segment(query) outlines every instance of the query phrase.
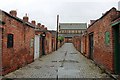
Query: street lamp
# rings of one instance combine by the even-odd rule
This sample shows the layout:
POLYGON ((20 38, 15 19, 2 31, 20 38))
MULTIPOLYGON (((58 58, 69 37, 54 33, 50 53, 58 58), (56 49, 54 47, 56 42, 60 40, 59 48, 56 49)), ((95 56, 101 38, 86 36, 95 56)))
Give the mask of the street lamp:
POLYGON ((57 15, 57 26, 56 37, 56 51, 58 48, 58 33, 59 21, 59 15, 57 15))
POLYGON ((43 32, 42 37, 44 37, 45 39, 46 35, 45 32, 43 32))

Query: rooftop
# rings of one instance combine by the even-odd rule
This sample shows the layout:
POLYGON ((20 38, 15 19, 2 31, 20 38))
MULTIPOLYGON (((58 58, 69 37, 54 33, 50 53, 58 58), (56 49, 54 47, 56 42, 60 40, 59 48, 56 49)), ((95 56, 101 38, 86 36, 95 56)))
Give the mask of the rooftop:
POLYGON ((73 29, 71 30, 80 29, 87 29, 87 23, 59 23, 59 29, 73 29))

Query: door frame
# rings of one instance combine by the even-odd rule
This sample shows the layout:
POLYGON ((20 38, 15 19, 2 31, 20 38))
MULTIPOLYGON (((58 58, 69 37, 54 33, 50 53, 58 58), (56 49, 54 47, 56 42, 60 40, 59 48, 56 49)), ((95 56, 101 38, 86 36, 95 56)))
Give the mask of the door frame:
POLYGON ((94 33, 93 32, 89 34, 89 58, 93 60, 94 47, 94 33))
POLYGON ((120 30, 119 25, 120 27, 119 23, 118 25, 113 26, 112 30, 113 28, 113 40, 114 38, 113 42, 114 48, 113 46, 114 52, 113 50, 114 54, 114 70, 116 74, 120 74, 120 55, 119 44, 120 46, 119 38, 120 34, 119 36, 120 31, 119 33, 120 30))
POLYGON ((34 60, 40 57, 40 35, 35 35, 34 46, 34 60), (38 47, 38 48, 37 49, 37 47, 38 47))

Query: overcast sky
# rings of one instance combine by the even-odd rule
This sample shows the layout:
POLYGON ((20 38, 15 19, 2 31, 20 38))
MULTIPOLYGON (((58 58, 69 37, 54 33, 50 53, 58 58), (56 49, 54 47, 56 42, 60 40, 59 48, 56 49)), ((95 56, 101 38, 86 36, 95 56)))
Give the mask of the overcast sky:
POLYGON ((118 10, 118 1, 120 0, 0 0, 0 8, 5 11, 9 13, 10 10, 17 10, 17 15, 20 19, 21 18, 27 13, 29 17, 29 22, 31 22, 31 20, 36 20, 37 23, 40 23, 44 25, 49 29, 51 30, 51 29, 55 30, 56 28, 56 17, 58 13, 60 17, 60 22, 65 22, 80 23, 84 22, 85 23, 89 23, 89 20, 94 20, 99 18, 103 15, 101 14, 104 13, 113 7, 116 7, 118 10))

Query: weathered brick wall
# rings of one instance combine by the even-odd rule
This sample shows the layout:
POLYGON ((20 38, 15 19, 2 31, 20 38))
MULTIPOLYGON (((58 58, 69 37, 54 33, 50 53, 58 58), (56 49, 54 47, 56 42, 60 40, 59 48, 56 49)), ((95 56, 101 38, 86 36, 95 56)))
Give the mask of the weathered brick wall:
POLYGON ((52 35, 49 31, 49 41, 48 39, 49 47, 49 51, 47 52, 51 53, 52 51, 52 35))
POLYGON ((72 40, 73 44, 78 51, 81 51, 81 37, 78 37, 76 36, 72 38, 72 40))
POLYGON ((56 49, 56 37, 52 37, 52 51, 55 51, 56 49))
POLYGON ((52 52, 52 34, 49 32, 46 33, 46 37, 45 40, 46 38, 46 43, 45 48, 46 46, 45 50, 46 54, 48 54, 52 52))
MULTIPOLYGON (((3 45, 2 50, 3 48, 2 57, 2 61, 3 71, 3 75, 7 73, 15 70, 21 67, 30 62, 31 62, 31 60, 33 57, 33 55, 32 56, 30 59, 29 57, 30 51, 29 53, 30 46, 27 44, 30 44, 30 41, 27 41, 32 38, 33 38, 33 33, 30 29, 30 32, 29 29, 31 27, 23 25, 23 23, 16 20, 4 14, 3 16, 3 20, 5 23, 5 28, 3 32, 3 45), (11 48, 7 48, 7 35, 9 34, 13 34, 14 36, 14 40, 13 47, 11 48), (29 31, 28 33, 26 29, 28 28, 28 32, 29 31)), ((33 54, 33 53, 33 51, 30 53, 33 54)))
POLYGON ((27 54, 26 58, 27 56, 27 63, 31 63, 32 62, 34 58, 33 59, 34 53, 34 39, 35 33, 34 29, 27 26, 25 26, 25 46, 27 54))
POLYGON ((83 35, 81 38, 81 53, 86 56, 88 56, 87 51, 86 53, 87 49, 87 35, 83 35))
MULTIPOLYGON (((108 70, 110 70, 112 73, 114 69, 113 68, 113 37, 111 24, 112 20, 114 20, 117 16, 118 18, 118 16, 117 12, 115 8, 112 8, 106 15, 97 21, 91 26, 89 27, 87 31, 88 31, 88 33, 89 35, 92 31, 93 33, 94 44, 93 57, 94 61, 108 70), (105 42, 105 35, 106 31, 110 33, 110 41, 109 45, 106 45, 105 42)), ((86 47, 88 47, 87 51, 89 54, 89 37, 87 38, 88 40, 88 44, 87 42, 88 46, 86 47)))
MULTIPOLYGON (((0 28, 0 72, 2 72, 2 28, 0 28)), ((0 24, 0 26, 1 26, 1 25, 0 24)))

